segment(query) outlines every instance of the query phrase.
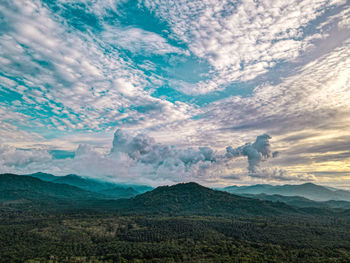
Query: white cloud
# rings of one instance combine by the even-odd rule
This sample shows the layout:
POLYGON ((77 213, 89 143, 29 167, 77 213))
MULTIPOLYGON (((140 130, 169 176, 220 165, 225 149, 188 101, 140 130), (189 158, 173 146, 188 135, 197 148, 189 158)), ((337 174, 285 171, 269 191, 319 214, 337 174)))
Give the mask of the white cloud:
MULTIPOLYGON (((21 130, 15 126, 13 125, 0 120, 0 143, 5 143, 13 146, 16 145, 20 147, 25 147, 26 145, 30 145, 39 141, 43 139, 40 135, 34 133, 28 132, 21 130)), ((0 109, 0 117, 2 120, 6 119, 2 117, 1 107, 0 109)), ((13 114, 12 114, 11 118, 19 116, 17 115, 13 116, 13 114)), ((6 116, 9 117, 11 116, 6 116)))
MULTIPOLYGON (((185 0, 179 1, 169 0, 165 1, 153 0, 144 0, 144 4, 161 19, 166 20, 170 25, 175 38, 180 39, 188 44, 190 51, 199 57, 207 59, 215 69, 215 77, 203 83, 199 83, 195 92, 205 93, 215 89, 219 89, 231 82, 239 80, 244 81, 250 80, 265 73, 278 61, 293 61, 311 46, 312 37, 302 38, 305 26, 318 17, 322 15, 330 8, 344 4, 344 1, 304 0, 295 2, 275 1, 259 1, 247 0, 234 2, 228 1, 191 1, 185 0)), ((311 35, 320 33, 314 31, 311 35)))
POLYGON ((117 130, 114 135, 113 144, 110 152, 102 151, 90 144, 80 144, 76 150, 74 158, 60 159, 52 158, 48 151, 43 149, 18 149, 4 144, 0 146, 0 160, 1 172, 30 173, 39 171, 48 172, 54 172, 60 175, 74 173, 95 178, 103 178, 116 181, 147 183, 154 185, 172 182, 190 181, 209 182, 216 182, 224 178, 231 177, 234 170, 233 157, 248 156, 249 168, 249 173, 242 170, 236 175, 236 179, 249 175, 253 178, 280 180, 310 180, 311 177, 296 176, 288 174, 284 171, 268 168, 260 169, 260 162, 266 160, 273 155, 270 148, 267 135, 258 136, 256 142, 252 144, 246 143, 244 150, 242 147, 235 150, 238 154, 228 150, 226 157, 220 154, 209 147, 187 148, 180 148, 159 143, 153 138, 145 134, 138 134, 134 136, 125 131, 117 130), (260 157, 255 156, 251 151, 255 151, 260 157))
POLYGON ((169 146, 158 143, 152 138, 144 134, 139 134, 134 137, 125 132, 118 130, 115 134, 112 148, 110 153, 98 151, 94 146, 87 144, 80 144, 75 153, 75 157, 66 159, 53 159, 47 150, 33 149, 22 150, 4 144, 0 146, 0 172, 30 173, 38 171, 49 172, 55 173, 61 175, 70 173, 74 173, 95 178, 109 178, 110 180, 132 182, 139 182, 155 184, 174 182, 187 181, 191 178, 200 178, 211 163, 215 162, 214 152, 210 148, 206 147, 195 149, 190 148, 186 149, 180 149, 173 146, 169 146))
POLYGON ((14 147, 6 145, 0 145, 0 172, 5 172, 18 171, 24 168, 27 169, 31 166, 37 163, 41 164, 51 161, 51 156, 47 151, 41 150, 19 150, 14 147))
MULTIPOLYGON (((269 161, 278 166, 288 166, 288 162, 296 165, 296 170, 303 170, 298 165, 303 161, 320 161, 322 157, 300 152, 302 142, 290 145, 286 138, 301 131, 311 132, 307 136, 321 138, 317 141, 311 141, 309 145, 322 144, 327 136, 333 139, 345 138, 349 134, 350 98, 349 68, 350 62, 348 31, 349 8, 346 1, 304 0, 295 2, 277 1, 241 1, 234 3, 230 1, 144 1, 145 6, 169 26, 171 32, 165 32, 163 36, 132 25, 127 27, 106 25, 103 20, 111 10, 118 15, 120 1, 78 1, 85 4, 86 12, 94 14, 106 31, 100 34, 91 30, 81 31, 74 29, 60 13, 53 13, 39 0, 14 0, 0 6, 0 11, 4 22, 0 42, 1 91, 12 95, 0 102, 0 131, 1 143, 24 148, 35 148, 37 143, 44 150, 56 148, 71 150, 81 143, 96 144, 92 148, 80 146, 75 160, 55 160, 44 163, 35 162, 20 169, 41 170, 62 174, 74 171, 94 175, 101 171, 110 176, 116 176, 115 166, 122 167, 120 172, 126 179, 177 181, 201 174, 201 180, 218 181, 226 176, 245 178, 246 160, 232 160, 228 162, 213 162, 209 167, 203 159, 191 164, 191 174, 183 161, 198 156, 198 146, 207 146, 219 151, 229 144, 234 148, 265 132, 273 135, 274 141, 283 154, 278 159, 269 161), (153 155, 142 156, 142 161, 120 151, 117 159, 104 153, 110 144, 109 137, 117 125, 132 133, 143 132, 165 145, 175 144, 177 149, 196 148, 177 152, 176 158, 168 158, 155 170, 154 166, 146 162, 147 158, 162 159, 159 152, 152 150, 153 155), (211 67, 207 75, 208 80, 194 83, 178 80, 172 81, 155 73, 159 66, 156 61, 144 61, 141 66, 131 58, 120 52, 114 45, 119 45, 135 54, 156 55, 165 59, 171 53, 193 55, 210 63, 211 67), (236 81, 248 81, 269 73, 275 77, 273 83, 259 83, 253 93, 244 97, 234 96, 199 107, 193 105, 197 98, 186 97, 183 102, 152 97, 151 92, 167 83, 185 93, 196 95, 219 89, 229 88, 227 84, 245 85, 236 81), (47 139, 33 132, 41 133, 58 138, 47 139), (280 72, 278 62, 288 62, 280 72), (20 99, 10 100, 15 92, 20 99), (182 48, 175 47, 169 43, 179 43, 182 48), (304 53, 313 47, 315 52, 304 53)), ((275 169, 265 173, 264 178, 293 178, 302 180, 308 173, 299 173, 288 167, 288 174, 275 169)), ((32 160, 28 152, 20 152, 17 160, 32 160)), ((342 152, 338 156, 343 158, 347 155, 342 152)), ((60 3, 76 3, 64 0, 60 3)))
POLYGON ((262 85, 256 88, 254 92, 254 96, 245 98, 237 97, 233 97, 216 102, 209 106, 206 115, 205 122, 209 118, 220 127, 235 130, 264 130, 273 134, 288 132, 299 129, 301 126, 304 130, 313 125, 326 125, 336 120, 340 122, 350 110, 348 102, 350 94, 349 63, 350 55, 349 40, 340 47, 300 68, 298 73, 283 80, 280 84, 274 85, 262 85), (294 125, 288 125, 289 122, 294 125), (220 116, 219 120, 216 116, 220 116))
POLYGON ((243 156, 247 156, 248 160, 248 169, 251 175, 258 173, 257 169, 262 161, 264 161, 272 157, 276 157, 278 154, 278 152, 271 152, 269 140, 272 138, 268 134, 264 134, 256 137, 256 141, 252 144, 247 142, 245 145, 235 148, 233 148, 230 146, 226 148, 226 158, 233 158, 243 156))
MULTIPOLYGON (((188 112, 192 106, 186 104, 186 111, 184 106, 154 98, 148 92, 143 90, 148 83, 142 71, 138 70, 131 60, 121 56, 117 50, 110 52, 104 52, 109 48, 110 42, 101 40, 99 35, 94 35, 73 30, 66 25, 62 18, 53 14, 38 0, 15 1, 8 2, 8 6, 1 6, 1 12, 7 20, 7 30, 1 38, 1 47, 0 56, 5 64, 0 64, 5 74, 24 82, 29 89, 8 78, 2 78, 2 82, 6 87, 22 96, 24 107, 34 108, 33 114, 44 116, 41 121, 46 125, 52 124, 61 131, 78 129, 87 129, 102 130, 111 123, 124 119, 129 119, 135 122, 141 118, 145 124, 150 117, 149 125, 154 125, 155 120, 158 124, 176 119, 189 117, 184 111, 188 112), (118 111, 124 111, 134 105, 146 105, 155 103, 165 110, 163 119, 157 119, 145 112, 140 114, 132 110, 126 110, 126 114, 118 111), (49 112, 55 113, 54 117, 48 118, 49 112)), ((166 43, 165 39, 154 33, 138 29, 109 30, 103 32, 103 36, 109 39, 111 43, 115 40, 121 45, 136 50, 161 54, 172 52, 184 52, 166 43)))
POLYGON ((137 28, 132 28, 120 29, 113 27, 107 26, 105 25, 104 31, 102 35, 106 42, 116 46, 120 46, 131 51, 135 53, 140 53, 143 55, 156 54, 163 55, 169 53, 177 53, 181 54, 185 52, 184 51, 167 43, 166 39, 159 35, 155 33, 147 31, 137 28))

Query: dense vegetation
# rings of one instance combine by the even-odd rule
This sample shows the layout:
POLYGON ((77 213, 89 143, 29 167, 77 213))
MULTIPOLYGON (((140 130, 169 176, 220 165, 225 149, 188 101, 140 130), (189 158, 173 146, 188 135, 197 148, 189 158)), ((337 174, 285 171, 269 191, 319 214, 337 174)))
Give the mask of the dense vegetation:
POLYGON ((49 216, 44 214, 22 214, 2 213, 0 227, 0 262, 133 262, 326 262, 350 262, 350 221, 333 218, 304 219, 286 218, 282 219, 208 217, 190 216, 183 217, 179 216, 122 216, 110 214, 76 214, 72 215, 64 214, 53 214, 49 216))
POLYGON ((115 200, 94 192, 87 191, 71 185, 47 182, 28 176, 22 176, 8 174, 4 175, 0 175, 0 200, 3 206, 9 206, 24 210, 30 204, 31 210, 36 209, 39 211, 43 208, 55 211, 76 211, 76 209, 100 211, 111 211, 118 212, 122 214, 145 214, 152 215, 156 214, 189 215, 212 215, 251 216, 262 215, 303 214, 304 212, 280 202, 263 201, 239 196, 220 191, 216 191, 199 185, 195 183, 180 184, 168 187, 168 186, 159 187, 151 191, 136 196, 130 199, 123 199, 115 200))
POLYGON ((206 188, 195 183, 191 183, 160 187, 130 199, 108 199, 104 196, 71 185, 54 183, 27 176, 0 175, 0 262, 132 262, 325 262, 350 262, 350 210, 319 207, 299 207, 291 206, 277 200, 273 202, 248 198, 206 188))

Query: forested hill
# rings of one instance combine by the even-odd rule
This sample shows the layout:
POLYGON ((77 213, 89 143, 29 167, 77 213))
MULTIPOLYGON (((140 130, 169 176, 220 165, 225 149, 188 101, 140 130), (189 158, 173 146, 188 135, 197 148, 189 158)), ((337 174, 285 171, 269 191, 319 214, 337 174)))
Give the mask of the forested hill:
POLYGON ((45 182, 30 176, 0 175, 0 196, 8 199, 0 199, 0 262, 64 262, 71 263, 82 262, 261 262, 349 262, 350 252, 349 236, 350 232, 350 210, 329 210, 329 214, 320 217, 322 209, 297 209, 283 203, 257 200, 210 189, 194 183, 179 184, 171 186, 163 186, 130 199, 109 200, 96 198, 93 193, 69 185, 45 182), (314 213, 312 217, 310 211, 314 213))
POLYGON ((300 213, 298 209, 294 208, 283 203, 276 203, 248 198, 235 195, 220 191, 213 190, 202 186, 196 183, 183 183, 171 186, 161 186, 152 191, 139 195, 131 199, 118 201, 119 212, 127 212, 153 214, 165 213, 172 214, 190 214, 233 215, 278 215, 300 213))
POLYGON ((102 198, 103 196, 99 194, 86 191, 77 187, 72 186, 68 185, 58 184, 43 181, 37 178, 12 174, 0 174, 0 201, 21 200, 39 200, 56 199, 79 200, 102 198))
POLYGON ((93 209, 97 211, 112 211, 123 214, 175 214, 208 215, 228 215, 233 216, 248 215, 252 216, 257 215, 281 215, 297 213, 302 213, 297 209, 285 204, 243 197, 220 191, 213 190, 202 186, 196 183, 186 183, 169 186, 162 186, 153 190, 129 199, 114 200, 104 195, 84 190, 74 186, 43 181, 39 179, 28 176, 22 176, 11 174, 4 174, 0 176, 0 205, 10 201, 21 201, 18 203, 23 203, 23 201, 30 201, 34 207, 37 202, 45 206, 45 201, 50 200, 47 209, 51 211, 57 209, 58 212, 60 208, 59 204, 62 200, 66 200, 65 207, 69 204, 70 209, 93 209))
POLYGON ((104 190, 99 193, 85 190, 71 185, 60 183, 44 181, 30 176, 23 176, 11 174, 0 175, 0 208, 7 208, 23 210, 27 211, 34 208, 45 211, 62 211, 62 209, 68 209, 69 211, 86 210, 106 213, 107 212, 122 214, 154 215, 158 214, 179 215, 260 216, 287 216, 294 215, 298 216, 313 215, 336 215, 339 211, 330 209, 331 206, 324 206, 324 204, 318 204, 306 207, 308 205, 292 205, 296 202, 291 202, 287 204, 278 200, 263 200, 228 193, 207 188, 196 183, 183 183, 170 186, 162 186, 142 194, 136 195, 138 193, 131 188, 115 188, 104 190), (127 198, 135 195, 137 196, 127 199, 117 199, 122 197, 127 198), (24 205, 30 202, 30 206, 24 205))

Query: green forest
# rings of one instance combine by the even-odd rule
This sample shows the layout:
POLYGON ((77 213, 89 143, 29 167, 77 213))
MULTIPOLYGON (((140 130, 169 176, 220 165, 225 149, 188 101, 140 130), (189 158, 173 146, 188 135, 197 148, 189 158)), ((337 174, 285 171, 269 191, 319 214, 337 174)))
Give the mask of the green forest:
POLYGON ((253 218, 198 216, 123 216, 115 214, 91 214, 87 213, 67 214, 62 213, 56 214, 6 213, 2 212, 0 230, 0 262, 144 262, 326 262, 350 262, 350 221, 333 217, 313 218, 253 218))
POLYGON ((0 175, 0 263, 67 262, 260 262, 350 262, 350 210, 346 209, 323 207, 295 207, 279 201, 274 202, 246 197, 210 189, 195 183, 178 184, 173 186, 163 186, 128 199, 115 199, 99 194, 92 193, 70 185, 45 182, 30 176, 0 175))

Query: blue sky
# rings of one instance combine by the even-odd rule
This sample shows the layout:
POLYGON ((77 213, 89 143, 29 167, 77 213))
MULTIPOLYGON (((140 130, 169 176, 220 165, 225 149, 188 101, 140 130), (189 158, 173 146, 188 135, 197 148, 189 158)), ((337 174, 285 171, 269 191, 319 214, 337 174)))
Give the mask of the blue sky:
POLYGON ((22 173, 44 171, 60 175, 72 173, 115 180, 159 184, 193 180, 208 185, 299 182, 310 181, 342 187, 350 182, 350 77, 350 2, 342 0, 247 1, 146 0, 142 1, 106 0, 85 1, 5 0, 0 5, 0 171, 22 173), (247 143, 253 145, 258 135, 269 134, 264 150, 252 147, 257 159, 238 150, 229 159, 226 148, 238 149, 247 143), (120 149, 111 154, 114 132, 121 129, 127 142, 119 145, 120 149), (208 147, 212 152, 209 159, 207 150, 198 147, 208 147), (277 158, 272 158, 272 151, 279 151, 277 158), (252 160, 258 160, 252 171, 251 164, 252 160))

